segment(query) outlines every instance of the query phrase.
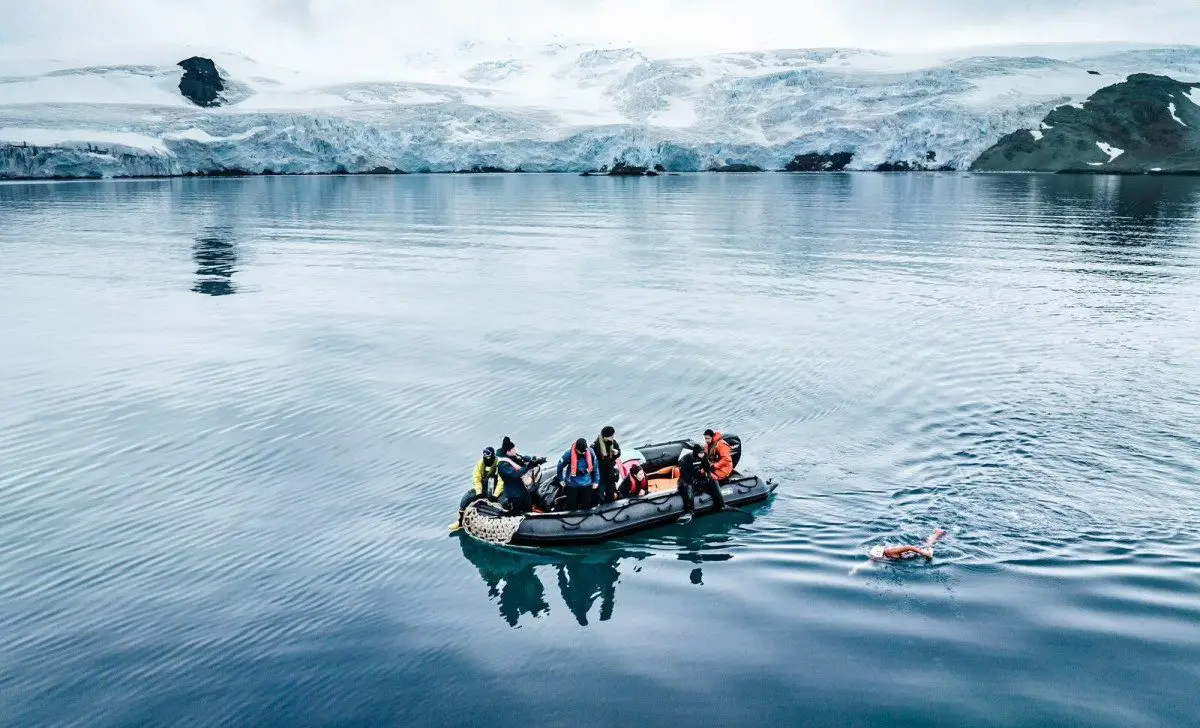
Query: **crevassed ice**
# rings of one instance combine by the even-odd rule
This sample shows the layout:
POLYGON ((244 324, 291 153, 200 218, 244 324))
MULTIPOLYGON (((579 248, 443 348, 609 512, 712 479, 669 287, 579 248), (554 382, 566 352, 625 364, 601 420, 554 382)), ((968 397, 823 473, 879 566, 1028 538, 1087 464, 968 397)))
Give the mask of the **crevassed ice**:
POLYGON ((313 83, 301 75, 238 58, 213 56, 245 93, 231 106, 204 110, 182 102, 176 87, 181 70, 164 57, 134 74, 120 66, 93 66, 77 69, 89 85, 65 95, 49 73, 6 77, 0 65, 0 129, 21 129, 22 137, 5 141, 58 146, 54 154, 0 154, 0 175, 175 173, 227 169, 288 172, 369 171, 377 168, 442 171, 488 166, 531 171, 581 171, 622 159, 632 164, 660 164, 677 171, 703 170, 730 161, 778 170, 797 153, 853 152, 852 169, 869 169, 885 161, 924 161, 932 151, 938 164, 963 169, 1003 135, 1025 127, 1038 140, 1050 128, 1041 121, 1056 105, 1089 97, 1106 80, 1079 72, 1079 63, 1103 68, 1108 75, 1144 72, 1179 76, 1185 68, 1200 68, 1200 48, 1128 49, 1060 60, 1049 56, 946 55, 917 58, 850 49, 768 51, 663 59, 636 50, 598 53, 582 44, 553 49, 509 49, 501 56, 452 58, 398 73, 400 77, 379 82, 313 83), (94 156, 117 143, 125 147, 122 154, 94 156))

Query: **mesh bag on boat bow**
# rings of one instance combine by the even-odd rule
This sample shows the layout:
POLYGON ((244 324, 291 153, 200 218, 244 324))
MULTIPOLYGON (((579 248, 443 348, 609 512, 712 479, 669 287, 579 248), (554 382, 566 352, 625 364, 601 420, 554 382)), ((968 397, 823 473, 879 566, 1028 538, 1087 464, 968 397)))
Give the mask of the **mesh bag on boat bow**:
POLYGON ((462 522, 463 529, 474 538, 496 544, 506 544, 510 542, 513 536, 524 520, 524 516, 505 516, 489 515, 480 511, 479 506, 486 501, 475 501, 464 510, 462 522))

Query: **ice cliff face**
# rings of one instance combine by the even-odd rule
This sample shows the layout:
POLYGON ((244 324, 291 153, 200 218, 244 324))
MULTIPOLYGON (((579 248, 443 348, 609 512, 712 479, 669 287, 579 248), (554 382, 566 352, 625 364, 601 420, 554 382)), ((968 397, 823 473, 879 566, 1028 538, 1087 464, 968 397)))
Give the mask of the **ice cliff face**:
POLYGON ((420 56, 387 79, 314 79, 231 55, 212 55, 223 83, 221 107, 201 108, 180 93, 181 59, 195 54, 179 50, 151 58, 117 58, 118 65, 0 60, 0 177, 81 177, 245 172, 289 173, 519 169, 527 171, 581 171, 622 160, 631 165, 690 171, 742 165, 766 169, 807 168, 794 160, 838 160, 811 165, 816 169, 964 168, 1013 129, 1036 129, 1054 107, 1077 102, 1135 72, 1157 73, 1185 80, 1200 78, 1200 48, 1049 47, 1004 54, 935 57, 895 56, 855 49, 785 50, 680 58, 658 57, 639 49, 560 45, 530 50, 467 48, 440 57, 420 56))

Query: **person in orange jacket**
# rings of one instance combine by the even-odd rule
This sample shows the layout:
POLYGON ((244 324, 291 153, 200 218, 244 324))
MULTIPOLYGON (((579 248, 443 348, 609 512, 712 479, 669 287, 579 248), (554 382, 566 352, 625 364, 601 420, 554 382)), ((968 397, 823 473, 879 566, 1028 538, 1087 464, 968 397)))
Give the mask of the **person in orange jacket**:
POLYGON ((709 474, 719 483, 727 482, 734 469, 730 447, 722 438, 722 433, 707 428, 703 434, 705 443, 705 457, 708 464, 709 474))

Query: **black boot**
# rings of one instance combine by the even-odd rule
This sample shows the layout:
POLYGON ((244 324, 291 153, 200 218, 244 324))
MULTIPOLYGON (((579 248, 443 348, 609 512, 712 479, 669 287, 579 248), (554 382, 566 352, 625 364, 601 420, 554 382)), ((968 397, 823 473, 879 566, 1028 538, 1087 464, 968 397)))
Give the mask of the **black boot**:
POLYGON ((680 524, 685 524, 691 521, 694 517, 694 504, 693 493, 691 485, 686 474, 682 474, 677 489, 682 498, 683 506, 683 512, 676 522, 680 524))

